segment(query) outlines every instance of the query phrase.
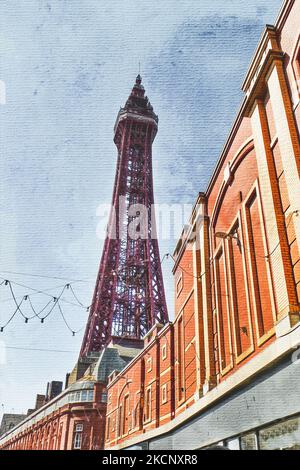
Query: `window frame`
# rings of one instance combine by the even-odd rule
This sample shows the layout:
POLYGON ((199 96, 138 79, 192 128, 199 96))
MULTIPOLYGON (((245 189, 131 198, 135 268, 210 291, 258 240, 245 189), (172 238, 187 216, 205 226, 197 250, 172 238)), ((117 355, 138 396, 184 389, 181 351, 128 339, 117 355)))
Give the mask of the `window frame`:
POLYGON ((167 345, 165 342, 162 346, 162 359, 164 362, 167 358, 167 345))
POLYGON ((82 432, 76 432, 74 433, 73 444, 73 449, 76 450, 81 450, 82 444, 82 432))
MULTIPOLYGON (((299 98, 300 96, 300 34, 295 45, 294 52, 292 58, 292 68, 297 90, 298 92, 299 98)), ((299 99, 297 104, 296 102, 295 105, 299 104, 299 99)))
POLYGON ((176 282, 176 294, 177 298, 179 297, 183 289, 183 275, 182 270, 176 282), (179 285, 180 283, 180 287, 178 287, 179 285))
POLYGON ((166 404, 168 400, 167 399, 167 383, 165 383, 162 387, 162 396, 161 398, 162 404, 166 404))
POLYGON ((145 395, 145 408, 144 423, 146 423, 151 422, 152 414, 152 387, 150 386, 148 387, 147 387, 145 395))
POLYGON ((146 363, 147 361, 147 371, 148 373, 152 371, 152 356, 148 357, 146 363))
POLYGON ((76 422, 74 423, 73 440, 73 446, 72 446, 74 450, 81 450, 82 446, 83 436, 83 432, 84 426, 83 422, 76 422))

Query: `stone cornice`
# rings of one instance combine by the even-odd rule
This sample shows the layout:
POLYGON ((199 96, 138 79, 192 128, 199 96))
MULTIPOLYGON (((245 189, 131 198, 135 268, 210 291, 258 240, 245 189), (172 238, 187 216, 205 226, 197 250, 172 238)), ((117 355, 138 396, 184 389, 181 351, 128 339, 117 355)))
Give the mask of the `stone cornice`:
POLYGON ((247 72, 246 76, 242 85, 242 89, 247 95, 253 84, 265 59, 265 57, 269 50, 280 51, 278 44, 276 30, 275 26, 267 25, 263 33, 258 46, 256 50, 253 58, 247 72))
POLYGON ((247 94, 247 99, 245 104, 244 113, 245 117, 250 117, 252 113, 253 105, 257 99, 264 99, 266 92, 266 84, 269 73, 273 69, 275 62, 284 62, 284 53, 280 51, 268 50, 264 56, 262 61, 257 69, 256 73, 252 80, 249 88, 247 94))

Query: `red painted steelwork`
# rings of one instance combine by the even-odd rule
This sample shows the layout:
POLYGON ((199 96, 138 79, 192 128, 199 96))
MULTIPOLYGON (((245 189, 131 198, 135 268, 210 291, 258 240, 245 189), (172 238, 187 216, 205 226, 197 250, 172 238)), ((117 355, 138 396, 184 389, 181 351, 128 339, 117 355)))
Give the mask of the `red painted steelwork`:
POLYGON ((138 74, 136 82, 124 108, 121 108, 116 121, 114 141, 118 149, 118 158, 110 219, 90 313, 80 353, 80 358, 94 351, 101 351, 110 341, 112 336, 141 339, 156 322, 165 324, 168 319, 155 223, 152 166, 152 144, 156 134, 158 120, 141 84, 141 78, 138 74), (138 237, 131 238, 128 228, 138 223, 139 207, 134 206, 138 204, 144 209, 147 217, 146 228, 138 237))

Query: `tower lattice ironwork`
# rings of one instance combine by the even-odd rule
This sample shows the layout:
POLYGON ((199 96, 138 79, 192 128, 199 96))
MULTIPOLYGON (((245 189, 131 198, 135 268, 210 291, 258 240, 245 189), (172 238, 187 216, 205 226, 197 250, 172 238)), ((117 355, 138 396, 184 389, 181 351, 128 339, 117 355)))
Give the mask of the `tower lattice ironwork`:
POLYGON ((120 109, 114 129, 115 134, 114 141, 118 150, 118 158, 111 212, 92 304, 80 354, 81 358, 94 351, 101 351, 110 341, 112 336, 141 339, 156 322, 164 324, 168 319, 155 223, 152 165, 152 146, 157 130, 158 120, 141 84, 141 78, 139 74, 124 108, 120 109))

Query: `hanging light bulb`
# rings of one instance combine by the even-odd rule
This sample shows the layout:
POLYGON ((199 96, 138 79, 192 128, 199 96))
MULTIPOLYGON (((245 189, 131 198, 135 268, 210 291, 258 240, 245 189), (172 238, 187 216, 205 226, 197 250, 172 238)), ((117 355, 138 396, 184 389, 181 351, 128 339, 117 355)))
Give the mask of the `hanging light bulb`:
POLYGON ((41 323, 44 323, 44 318, 42 318, 41 321, 41 323))
POLYGON ((27 324, 29 319, 26 317, 25 320, 26 325, 27 324))

